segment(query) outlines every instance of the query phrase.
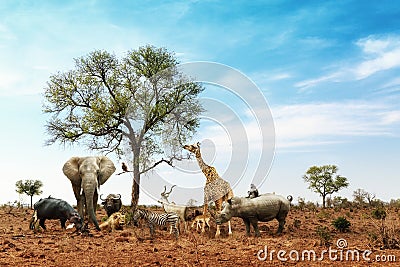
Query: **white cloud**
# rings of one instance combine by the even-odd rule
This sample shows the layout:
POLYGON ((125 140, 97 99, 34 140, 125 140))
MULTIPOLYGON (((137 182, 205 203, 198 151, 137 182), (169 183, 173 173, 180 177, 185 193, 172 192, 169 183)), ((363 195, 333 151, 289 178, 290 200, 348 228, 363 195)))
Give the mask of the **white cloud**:
POLYGON ((382 84, 382 88, 395 87, 400 87, 400 77, 396 77, 396 78, 390 80, 386 83, 383 86, 382 84))
POLYGON ((0 44, 1 46, 1 42, 4 41, 15 40, 16 38, 15 36, 6 25, 2 24, 0 24, 0 44))
POLYGON ((282 80, 287 79, 292 77, 292 75, 288 73, 277 73, 279 74, 272 75, 268 78, 271 80, 275 80, 274 81, 278 80, 282 80))
POLYGON ((292 78, 292 76, 290 73, 284 72, 264 71, 265 72, 256 73, 252 75, 251 76, 254 81, 258 84, 264 84, 267 80, 267 82, 274 81, 280 81, 292 78))
POLYGON ((336 102, 332 103, 316 103, 279 106, 272 109, 276 128, 277 148, 297 147, 346 142, 346 136, 383 136, 395 134, 395 126, 400 120, 400 110, 393 110, 393 107, 383 103, 371 102, 336 102))
POLYGON ((354 66, 354 73, 355 79, 363 79, 368 77, 378 72, 395 68, 400 67, 400 36, 395 36, 393 35, 384 37, 370 36, 360 39, 355 44, 362 50, 364 59, 362 62, 360 62, 354 66))
POLYGON ((364 79, 378 72, 400 67, 400 36, 392 36, 381 38, 373 36, 369 36, 369 37, 357 40, 356 45, 361 49, 362 55, 362 60, 358 62, 350 64, 340 64, 340 67, 330 73, 323 75, 323 76, 298 82, 293 86, 300 88, 300 92, 308 88, 316 86, 321 83, 331 81, 340 81, 359 80, 364 79))
POLYGON ((310 87, 316 86, 318 84, 322 82, 329 81, 340 76, 340 73, 334 73, 324 76, 318 78, 301 81, 295 84, 294 86, 297 87, 301 88, 300 91, 304 91, 306 89, 310 87))
POLYGON ((360 39, 356 43, 356 45, 360 47, 366 55, 382 55, 390 51, 399 47, 400 43, 400 38, 395 36, 383 38, 379 39, 379 38, 372 36, 368 36, 370 37, 360 39))
POLYGON ((390 125, 400 123, 400 110, 396 110, 394 111, 388 111, 383 113, 382 116, 382 124, 385 125, 390 125))
MULTIPOLYGON (((376 73, 377 72, 394 68, 400 67, 400 47, 399 48, 388 51, 381 54, 377 57, 373 59, 365 61, 361 63, 356 67, 354 72, 357 79, 363 79, 376 73)), ((400 46, 400 42, 399 45, 400 46)))
POLYGON ((385 98, 380 100, 333 102, 296 104, 271 107, 275 130, 269 124, 267 130, 265 125, 259 125, 255 118, 251 117, 252 113, 247 110, 246 119, 235 121, 226 121, 221 124, 204 127, 199 130, 198 140, 209 139, 215 144, 218 153, 230 155, 233 149, 239 148, 252 154, 259 155, 261 147, 265 146, 265 139, 270 141, 275 133, 276 148, 303 148, 315 146, 321 146, 349 142, 349 137, 368 136, 397 136, 400 124, 400 107, 394 102, 387 102, 385 98), (238 137, 240 132, 238 127, 242 127, 245 131, 245 136, 238 137), (226 129, 237 129, 235 131, 226 129))
POLYGON ((21 78, 19 74, 15 72, 3 70, 0 73, 0 94, 3 90, 4 91, 9 87, 15 83, 21 78))

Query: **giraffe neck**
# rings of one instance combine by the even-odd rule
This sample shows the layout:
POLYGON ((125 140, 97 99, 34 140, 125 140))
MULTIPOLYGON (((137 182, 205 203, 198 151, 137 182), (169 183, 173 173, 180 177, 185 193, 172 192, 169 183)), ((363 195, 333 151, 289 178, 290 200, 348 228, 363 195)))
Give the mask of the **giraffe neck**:
POLYGON ((206 178, 206 184, 211 182, 215 180, 218 176, 217 174, 217 177, 215 176, 216 172, 212 170, 214 167, 207 165, 203 160, 201 156, 200 150, 197 150, 196 153, 196 158, 199 166, 206 178))
POLYGON ((209 166, 203 161, 200 150, 197 150, 195 155, 196 157, 196 159, 200 168, 203 172, 209 168, 209 166))

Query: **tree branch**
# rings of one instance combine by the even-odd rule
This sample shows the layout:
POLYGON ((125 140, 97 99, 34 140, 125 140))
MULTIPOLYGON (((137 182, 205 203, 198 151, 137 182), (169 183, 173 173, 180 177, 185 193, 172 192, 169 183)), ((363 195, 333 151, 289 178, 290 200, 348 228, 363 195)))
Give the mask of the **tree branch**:
POLYGON ((132 171, 128 171, 130 170, 126 171, 123 171, 119 173, 115 174, 117 175, 120 175, 125 173, 134 172, 132 171))
POLYGON ((154 168, 163 162, 164 162, 171 166, 172 167, 174 167, 172 161, 172 160, 176 158, 174 157, 173 157, 168 160, 164 159, 162 159, 156 162, 151 166, 147 168, 146 168, 139 173, 141 174, 146 173, 148 171, 154 168))

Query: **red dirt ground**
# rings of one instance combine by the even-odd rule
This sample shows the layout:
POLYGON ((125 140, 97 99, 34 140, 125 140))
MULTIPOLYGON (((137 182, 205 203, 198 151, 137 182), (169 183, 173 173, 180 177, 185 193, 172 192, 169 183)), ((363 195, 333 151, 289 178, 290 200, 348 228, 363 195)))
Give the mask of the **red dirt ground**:
MULTIPOLYGON (((375 242, 373 237, 379 232, 380 222, 370 217, 371 210, 356 210, 352 212, 345 210, 338 212, 331 210, 315 212, 292 209, 288 216, 283 235, 275 235, 277 222, 260 223, 261 238, 247 237, 241 220, 235 218, 232 222, 233 236, 226 237, 227 226, 222 228, 222 238, 214 239, 215 227, 213 221, 211 230, 202 235, 194 230, 181 234, 177 242, 166 229, 157 229, 155 238, 151 241, 148 227, 139 228, 128 225, 122 230, 110 233, 98 232, 91 225, 89 235, 75 233, 74 229, 62 230, 59 221, 46 221, 47 231, 34 232, 28 229, 29 222, 33 210, 2 207, 0 211, 0 266, 400 266, 400 249, 380 249, 379 236, 375 242), (318 225, 328 227, 331 237, 331 249, 338 249, 335 242, 339 239, 346 239, 348 246, 336 252, 332 251, 332 258, 336 257, 336 260, 330 260, 327 252, 321 261, 306 258, 301 260, 301 253, 305 250, 315 250, 318 259, 327 247, 320 245, 320 239, 316 232, 318 225), (339 216, 345 216, 351 223, 350 231, 346 233, 339 233, 331 226, 331 221, 339 216), (347 251, 358 251, 361 260, 351 260, 351 254, 346 258, 347 251), (372 250, 368 261, 362 260, 362 253, 366 250, 372 250), (282 257, 287 259, 286 263, 278 259, 277 254, 279 250, 287 251, 282 257), (266 245, 268 250, 266 259, 262 261, 256 256, 265 257, 263 251, 266 245), (299 260, 296 260, 296 250, 299 254, 299 260)), ((391 220, 386 222, 397 231, 400 227, 400 215, 393 210, 391 220)), ((96 215, 99 220, 105 216, 104 210, 99 210, 96 215)))

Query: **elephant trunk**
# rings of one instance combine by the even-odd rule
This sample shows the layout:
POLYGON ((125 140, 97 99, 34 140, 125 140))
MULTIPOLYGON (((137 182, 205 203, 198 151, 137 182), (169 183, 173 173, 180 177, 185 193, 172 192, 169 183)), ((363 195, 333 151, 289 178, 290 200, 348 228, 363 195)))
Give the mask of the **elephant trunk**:
POLYGON ((82 187, 85 195, 86 209, 87 214, 89 217, 90 221, 95 225, 96 229, 100 231, 100 228, 96 218, 94 205, 97 205, 97 192, 94 191, 97 190, 97 179, 95 179, 95 182, 91 182, 87 181, 85 183, 85 179, 82 179, 82 187), (94 197, 96 193, 96 200, 94 200, 94 197), (96 203, 93 202, 96 201, 96 203))

